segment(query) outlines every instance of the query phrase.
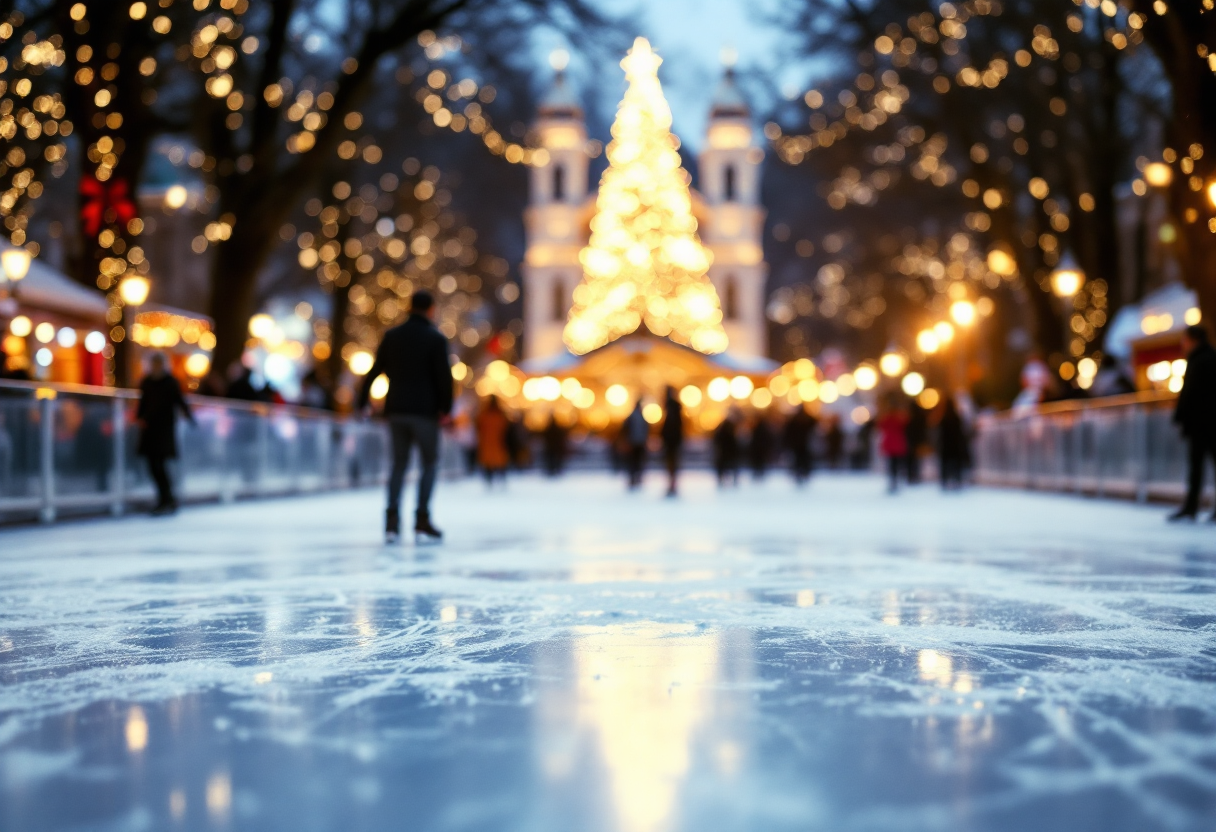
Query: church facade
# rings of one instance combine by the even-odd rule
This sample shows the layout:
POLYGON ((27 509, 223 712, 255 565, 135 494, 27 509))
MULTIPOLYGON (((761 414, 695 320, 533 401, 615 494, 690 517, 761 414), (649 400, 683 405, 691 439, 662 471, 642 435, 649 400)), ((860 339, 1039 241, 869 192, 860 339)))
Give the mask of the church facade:
MULTIPOLYGON (((578 253, 589 241, 591 220, 595 213, 596 192, 590 188, 586 125, 582 108, 560 72, 542 103, 533 130, 535 146, 548 150, 549 164, 531 169, 529 205, 525 216, 526 250, 521 270, 525 332, 523 359, 540 362, 567 353, 562 337, 574 291, 583 276, 578 253)), ((727 353, 744 359, 767 356, 765 309, 767 266, 763 259, 762 238, 765 214, 759 199, 762 150, 754 144, 750 111, 728 70, 714 95, 705 142, 697 161, 701 190, 692 192, 693 211, 701 241, 714 255, 708 275, 718 294, 728 341, 727 353)))

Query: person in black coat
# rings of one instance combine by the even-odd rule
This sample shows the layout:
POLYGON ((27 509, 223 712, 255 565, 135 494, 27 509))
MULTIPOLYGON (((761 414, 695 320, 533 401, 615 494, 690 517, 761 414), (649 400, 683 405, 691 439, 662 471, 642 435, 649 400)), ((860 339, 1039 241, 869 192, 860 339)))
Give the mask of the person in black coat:
POLYGON ((176 424, 177 414, 180 410, 191 423, 195 423, 194 417, 177 380, 168 372, 165 356, 159 353, 151 355, 149 372, 140 383, 140 398, 136 416, 140 431, 138 453, 145 458, 157 490, 158 499, 153 514, 164 514, 176 511, 177 504, 167 466, 168 459, 177 458, 176 424))
POLYGON ((801 486, 809 479, 813 466, 813 460, 811 443, 817 424, 815 417, 803 406, 799 406, 790 417, 784 426, 783 441, 786 448, 791 454, 791 469, 796 483, 801 486))
POLYGON ((402 488, 412 446, 417 445, 422 464, 415 520, 415 536, 439 540, 443 534, 431 522, 429 505, 437 473, 440 427, 449 423, 453 402, 453 384, 447 340, 433 324, 435 308, 433 295, 421 289, 411 297, 410 315, 404 323, 386 332, 377 351, 373 366, 364 378, 357 404, 357 412, 363 412, 368 405, 372 384, 382 374, 390 381, 383 409, 391 428, 393 459, 388 488, 385 533, 387 542, 396 542, 400 535, 399 514, 402 488))
POLYGON ((664 450, 666 466, 669 476, 668 497, 675 497, 677 493, 677 483, 681 451, 685 434, 682 407, 674 387, 667 386, 664 407, 665 416, 660 432, 664 450))
POLYGON ((724 487, 729 476, 732 485, 738 485, 739 456, 740 450, 737 432, 737 416, 732 412, 726 416, 713 432, 714 461, 719 487, 724 487))
POLYGON ((938 428, 939 472, 942 489, 961 489, 963 484, 963 476, 969 457, 967 438, 964 424, 952 397, 947 396, 938 428))
POLYGON ((905 469, 910 485, 918 484, 921 479, 921 461, 920 452, 928 440, 928 412, 913 398, 909 403, 908 409, 909 419, 906 427, 907 449, 905 460, 905 469))
MULTIPOLYGON (((1203 488, 1206 459, 1216 456, 1216 351, 1210 346, 1206 329, 1201 324, 1187 327, 1183 336, 1183 347, 1187 354, 1187 365, 1182 387, 1179 393, 1173 418, 1189 445, 1188 486, 1184 505, 1168 518, 1172 521, 1190 520, 1196 517, 1203 488)), ((1216 520, 1216 511, 1212 519, 1216 520)))
POLYGON ((774 443, 774 434, 766 419, 762 415, 758 415, 752 429, 748 449, 754 479, 761 480, 765 475, 771 459, 774 443))

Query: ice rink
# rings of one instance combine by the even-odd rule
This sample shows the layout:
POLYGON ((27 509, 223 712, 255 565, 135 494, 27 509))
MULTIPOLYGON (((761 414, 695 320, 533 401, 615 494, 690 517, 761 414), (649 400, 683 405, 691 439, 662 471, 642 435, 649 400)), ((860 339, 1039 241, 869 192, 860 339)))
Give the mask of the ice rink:
POLYGON ((720 493, 704 474, 690 475, 679 500, 663 500, 661 476, 654 472, 641 494, 604 475, 517 479, 491 495, 478 482, 440 483, 434 520, 449 533, 443 546, 383 546, 379 490, 188 509, 176 517, 86 521, 0 531, 0 830, 155 830, 571 832, 957 830, 1137 832, 1216 829, 1216 525, 1167 526, 1165 508, 1053 495, 981 490, 945 495, 928 485, 889 498, 877 478, 825 474, 799 492, 783 476, 720 493))

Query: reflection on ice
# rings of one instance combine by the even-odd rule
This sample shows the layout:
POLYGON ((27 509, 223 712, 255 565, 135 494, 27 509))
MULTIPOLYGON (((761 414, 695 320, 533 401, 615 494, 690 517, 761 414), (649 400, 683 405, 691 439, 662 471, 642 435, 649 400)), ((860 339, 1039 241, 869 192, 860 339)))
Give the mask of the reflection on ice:
POLYGON ((591 731, 606 769, 620 832, 654 832, 671 827, 677 794, 689 770, 697 730, 710 714, 710 685, 715 681, 718 646, 715 636, 696 633, 694 626, 639 622, 628 626, 576 627, 575 652, 577 687, 577 723, 591 731))

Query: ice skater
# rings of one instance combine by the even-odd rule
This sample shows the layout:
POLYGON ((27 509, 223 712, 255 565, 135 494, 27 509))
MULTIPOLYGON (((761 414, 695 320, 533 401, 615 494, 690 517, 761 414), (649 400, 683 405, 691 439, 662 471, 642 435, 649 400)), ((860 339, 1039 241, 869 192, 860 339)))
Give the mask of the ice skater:
POLYGON ((140 431, 138 453, 146 460, 157 491, 157 502, 151 513, 158 515, 171 514, 177 510, 177 502, 168 468, 168 460, 177 458, 176 421, 178 410, 194 425, 194 416, 184 397, 179 383, 167 370, 167 361, 162 353, 152 353, 149 364, 149 372, 140 383, 141 395, 136 416, 140 431))
POLYGON ((660 432, 664 450, 666 466, 669 477, 668 497, 677 497, 677 484, 680 462, 680 458, 684 437, 684 429, 682 405, 673 387, 667 386, 664 409, 665 416, 660 432))
POLYGON ((385 534, 386 542, 395 543, 400 539, 400 511, 401 493, 412 447, 417 445, 421 462, 414 530, 417 540, 442 540, 442 533, 432 522, 429 507, 436 477, 441 426, 448 425, 453 404, 453 384, 447 340, 434 325, 435 305, 433 295, 421 289, 411 296, 409 317, 404 323, 387 331, 378 348, 373 366, 365 377, 359 394, 357 412, 366 412, 372 385, 381 374, 390 381, 384 407, 392 438, 392 466, 388 483, 385 534))

